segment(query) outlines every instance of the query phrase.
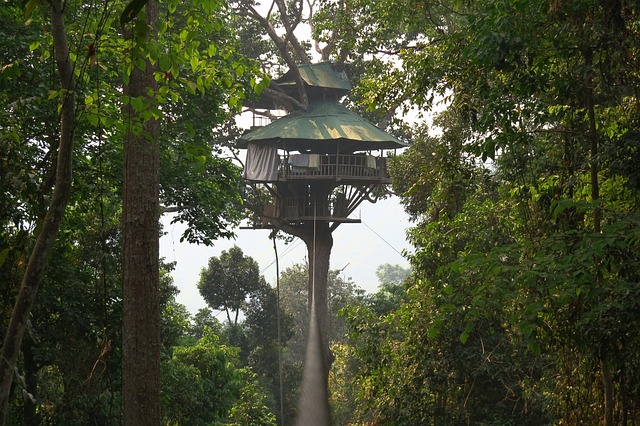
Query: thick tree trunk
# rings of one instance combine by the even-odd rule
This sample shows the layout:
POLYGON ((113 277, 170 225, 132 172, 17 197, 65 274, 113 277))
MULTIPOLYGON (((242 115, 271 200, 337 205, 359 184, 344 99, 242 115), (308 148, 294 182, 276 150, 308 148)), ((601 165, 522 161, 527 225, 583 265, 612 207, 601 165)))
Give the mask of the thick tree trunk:
POLYGON ((70 196, 72 176, 73 138, 75 126, 75 83, 65 30, 62 4, 58 1, 52 1, 50 9, 52 30, 56 63, 63 94, 60 123, 60 136, 57 156, 55 186, 51 203, 41 225, 41 231, 37 238, 27 264, 18 295, 4 339, 0 359, 0 423, 5 424, 12 381, 22 340, 25 332, 28 319, 44 274, 50 251, 55 241, 70 196))
POLYGON ((295 426, 306 426, 310 425, 319 426, 328 426, 331 424, 329 403, 328 402, 328 381, 324 374, 326 364, 323 355, 323 343, 321 331, 316 313, 315 305, 310 306, 309 321, 309 329, 305 354, 305 362, 300 397, 298 402, 295 426))
POLYGON ((329 347, 327 332, 329 328, 328 295, 328 275, 330 264, 330 257, 333 244, 333 239, 331 230, 328 222, 317 222, 315 226, 315 231, 312 231, 309 239, 305 241, 307 245, 309 262, 308 305, 308 312, 311 313, 311 305, 315 301, 316 313, 325 355, 326 369, 326 375, 328 378, 328 373, 333 360, 329 347))
MULTIPOLYGON (((124 107, 124 119, 132 124, 124 144, 123 235, 124 242, 123 289, 123 383, 122 387, 123 403, 123 422, 125 426, 161 425, 160 401, 160 307, 159 284, 159 130, 157 121, 153 118, 143 122, 143 132, 136 132, 133 123, 140 122, 139 114, 129 105, 124 107)), ((152 65, 148 61, 144 70, 134 67, 131 73, 129 85, 125 87, 125 96, 136 97, 146 97, 149 106, 155 102, 147 93, 150 88, 155 94, 156 88, 152 65)), ((149 0, 146 7, 146 22, 152 32, 157 18, 157 1, 149 0)))

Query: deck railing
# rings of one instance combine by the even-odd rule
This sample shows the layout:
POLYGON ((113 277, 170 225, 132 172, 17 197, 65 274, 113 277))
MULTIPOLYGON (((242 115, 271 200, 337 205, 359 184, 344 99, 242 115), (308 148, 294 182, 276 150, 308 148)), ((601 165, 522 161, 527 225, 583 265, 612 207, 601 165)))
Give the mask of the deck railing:
POLYGON ((367 180, 386 180, 388 179, 386 158, 355 154, 349 155, 330 155, 308 154, 299 154, 281 158, 281 163, 279 173, 282 179, 310 179, 327 178, 344 179, 367 180))

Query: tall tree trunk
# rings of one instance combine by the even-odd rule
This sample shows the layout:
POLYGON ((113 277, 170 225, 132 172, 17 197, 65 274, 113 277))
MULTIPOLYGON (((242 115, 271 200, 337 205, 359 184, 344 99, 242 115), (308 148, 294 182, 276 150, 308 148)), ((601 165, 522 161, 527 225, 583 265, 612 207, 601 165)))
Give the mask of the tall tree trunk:
MULTIPOLYGON (((599 189, 598 138, 595 114, 595 101, 594 101, 592 69, 593 65, 593 52, 589 47, 584 51, 585 63, 587 70, 587 79, 586 102, 588 121, 588 136, 590 148, 590 165, 591 197, 594 202, 600 198, 599 189)), ((614 403, 613 398, 613 375, 611 367, 606 359, 606 354, 607 350, 603 350, 600 356, 601 378, 603 386, 604 400, 604 426, 613 426, 614 403)), ((596 206, 593 211, 593 229, 595 234, 601 234, 601 229, 602 213, 600 208, 596 206)), ((596 285, 602 285, 601 262, 601 258, 597 257, 594 260, 596 285)))
POLYGON ((309 268, 308 299, 309 324, 302 385, 297 410, 295 425, 300 426, 310 425, 327 426, 331 424, 328 400, 328 377, 333 358, 329 347, 327 333, 329 324, 328 307, 328 275, 330 264, 330 256, 333 243, 332 231, 327 221, 318 221, 307 228, 305 241, 308 250, 309 268))
POLYGON ((329 403, 328 402, 328 382, 324 373, 326 364, 324 359, 323 348, 324 345, 318 319, 316 312, 316 305, 311 305, 309 316, 309 329, 305 354, 305 359, 303 377, 300 397, 298 401, 295 426, 306 426, 310 425, 319 426, 328 426, 331 424, 329 403))
POLYGON ((306 242, 308 251, 309 263, 308 304, 310 314, 312 304, 315 300, 316 313, 325 355, 326 369, 326 376, 328 379, 328 373, 333 360, 329 347, 327 332, 329 328, 328 295, 328 275, 330 264, 330 257, 333 244, 332 232, 328 222, 320 221, 315 224, 315 229, 310 233, 309 238, 306 242))
MULTIPOLYGON (((160 400, 160 312, 159 277, 159 123, 153 118, 142 121, 142 132, 135 130, 141 119, 130 103, 123 108, 124 117, 131 125, 124 142, 123 235, 124 242, 123 289, 123 383, 122 387, 123 403, 123 421, 125 426, 161 425, 160 400)), ((148 91, 156 92, 157 88, 154 78, 152 65, 148 60, 144 69, 133 66, 129 84, 125 86, 124 95, 132 98, 145 97, 148 106, 152 106, 155 101, 148 91)), ((141 16, 137 19, 145 19, 152 39, 158 11, 156 0, 149 0, 146 6, 146 17, 141 16)))
POLYGON ((52 1, 50 8, 55 59, 63 95, 60 119, 60 135, 57 155, 55 187, 50 205, 41 224, 42 228, 37 238, 28 261, 6 333, 4 338, 0 360, 0 422, 4 425, 8 409, 11 386, 20 348, 30 314, 45 270, 49 255, 55 241, 70 196, 72 175, 73 140, 75 125, 75 83, 63 16, 63 4, 58 1, 52 1))

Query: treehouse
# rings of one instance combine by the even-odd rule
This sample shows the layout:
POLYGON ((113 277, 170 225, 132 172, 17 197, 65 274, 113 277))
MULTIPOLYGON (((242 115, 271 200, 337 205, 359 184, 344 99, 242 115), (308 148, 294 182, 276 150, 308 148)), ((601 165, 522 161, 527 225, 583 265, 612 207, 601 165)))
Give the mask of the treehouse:
MULTIPOLYGON (((387 172, 387 159, 384 155, 385 151, 398 149, 406 145, 339 103, 339 99, 347 93, 351 87, 344 74, 336 71, 327 63, 299 66, 300 76, 304 83, 308 101, 308 110, 293 112, 263 127, 254 128, 239 139, 239 146, 247 149, 244 177, 250 184, 262 184, 272 196, 272 200, 263 207, 262 216, 255 227, 269 227, 276 224, 296 225, 315 220, 331 222, 335 224, 360 221, 348 217, 361 202, 367 199, 375 202, 375 188, 391 182, 387 172)), ((289 72, 276 81, 277 86, 290 96, 295 97, 297 92, 292 73, 289 72)))

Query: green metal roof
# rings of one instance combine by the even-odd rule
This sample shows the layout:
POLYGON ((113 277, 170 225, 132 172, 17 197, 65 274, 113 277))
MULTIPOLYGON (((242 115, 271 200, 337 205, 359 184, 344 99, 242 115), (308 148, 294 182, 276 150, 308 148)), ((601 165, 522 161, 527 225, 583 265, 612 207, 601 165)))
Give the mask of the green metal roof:
MULTIPOLYGON (((334 70, 330 63, 325 62, 313 64, 302 64, 297 67, 304 82, 311 87, 334 89, 345 93, 351 90, 352 87, 345 73, 334 70)), ((280 86, 295 84, 290 71, 275 81, 280 86)))
POLYGON ((406 143, 400 141, 335 101, 318 101, 311 105, 307 112, 294 112, 269 124, 246 133, 239 138, 238 146, 245 147, 250 143, 263 144, 275 144, 280 148, 289 151, 309 151, 318 153, 351 152, 384 149, 393 149, 407 147, 406 143))

